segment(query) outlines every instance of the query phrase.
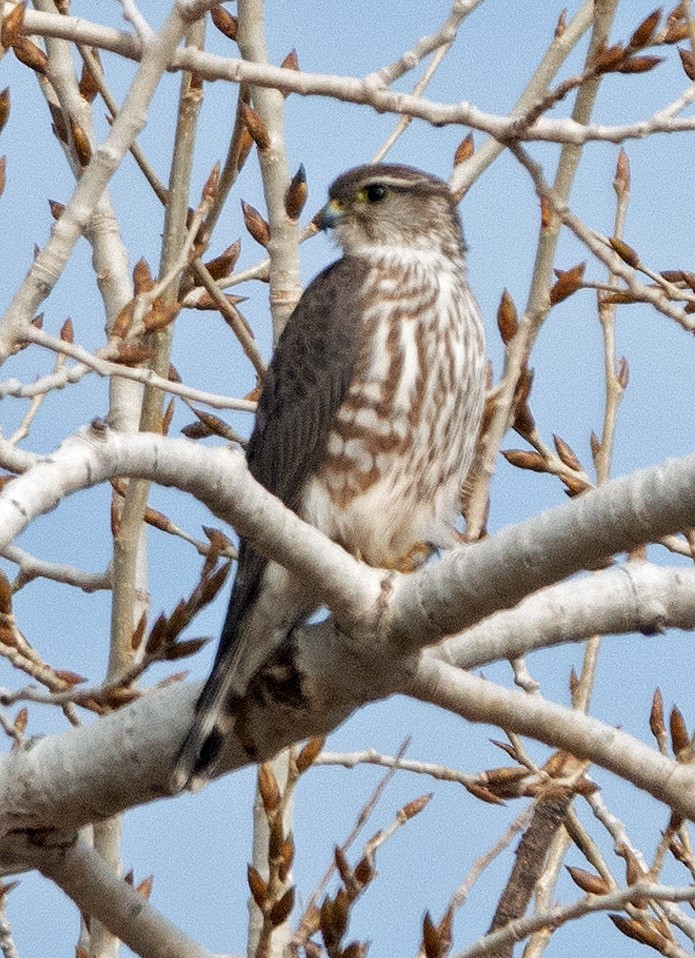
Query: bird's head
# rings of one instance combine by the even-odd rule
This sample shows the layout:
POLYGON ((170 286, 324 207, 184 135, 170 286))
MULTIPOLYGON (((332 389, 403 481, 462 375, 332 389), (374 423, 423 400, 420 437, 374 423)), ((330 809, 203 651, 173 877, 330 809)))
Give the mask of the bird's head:
POLYGON ((374 248, 433 250, 442 248, 444 238, 457 248, 444 250, 451 256, 461 252, 463 241, 453 196, 446 183, 430 175, 408 166, 388 164, 371 164, 358 167, 340 176, 330 187, 328 202, 314 220, 321 229, 335 229, 336 240, 347 254, 357 255, 374 248))

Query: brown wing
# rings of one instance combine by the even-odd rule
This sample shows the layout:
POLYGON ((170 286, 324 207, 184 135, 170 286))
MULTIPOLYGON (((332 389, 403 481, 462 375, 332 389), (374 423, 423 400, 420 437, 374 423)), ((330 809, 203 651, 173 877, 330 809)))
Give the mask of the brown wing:
MULTIPOLYGON (((337 411, 348 391, 356 357, 361 310, 360 296, 368 266, 355 257, 344 257, 319 274, 305 291, 288 322, 265 375, 253 431, 247 453, 248 466, 255 479, 294 511, 298 510, 306 483, 320 466, 337 411)), ((214 665, 196 706, 196 721, 181 750, 172 780, 177 790, 211 765, 221 744, 218 716, 235 686, 235 674, 244 657, 244 619, 253 611, 268 561, 243 540, 241 540, 237 573, 214 665)))
MULTIPOLYGON (((359 297, 366 271, 364 263, 353 257, 346 257, 334 263, 316 277, 305 291, 287 324, 265 375, 254 427, 247 453, 248 466, 254 478, 293 511, 298 510, 305 485, 321 464, 336 413, 347 393, 355 360, 360 312, 359 297)), ((267 560, 242 541, 237 574, 217 656, 218 661, 233 642, 238 623, 253 600, 267 560)))

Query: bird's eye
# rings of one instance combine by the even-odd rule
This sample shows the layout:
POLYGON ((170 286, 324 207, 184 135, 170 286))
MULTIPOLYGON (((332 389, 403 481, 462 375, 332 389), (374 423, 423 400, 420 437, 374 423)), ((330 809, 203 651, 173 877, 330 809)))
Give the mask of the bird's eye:
POLYGON ((388 191, 386 187, 380 184, 372 184, 366 188, 366 197, 370 203, 374 203, 382 201, 386 196, 388 191))

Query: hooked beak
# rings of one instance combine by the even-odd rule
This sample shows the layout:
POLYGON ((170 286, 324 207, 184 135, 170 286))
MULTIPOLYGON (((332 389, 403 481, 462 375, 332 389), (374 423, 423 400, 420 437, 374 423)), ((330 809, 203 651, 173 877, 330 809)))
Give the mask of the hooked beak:
POLYGON ((343 205, 340 201, 333 199, 328 202, 319 212, 315 218, 315 222, 319 229, 326 230, 336 227, 345 216, 345 209, 343 205))

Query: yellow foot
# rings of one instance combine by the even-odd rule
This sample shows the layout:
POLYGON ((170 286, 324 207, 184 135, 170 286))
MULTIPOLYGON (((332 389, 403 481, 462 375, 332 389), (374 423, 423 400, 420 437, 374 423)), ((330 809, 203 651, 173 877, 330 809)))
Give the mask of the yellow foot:
POLYGON ((384 564, 385 568, 403 573, 411 573, 417 571, 430 558, 433 553, 437 551, 436 546, 428 542, 417 542, 412 546, 408 552, 401 556, 384 564))

